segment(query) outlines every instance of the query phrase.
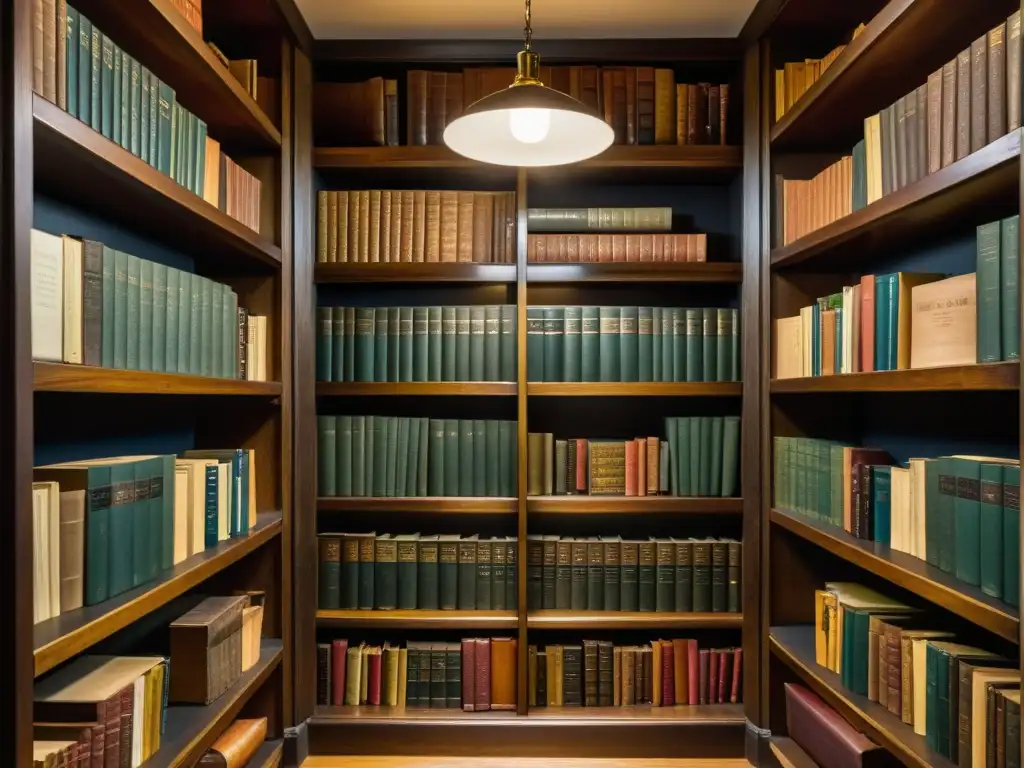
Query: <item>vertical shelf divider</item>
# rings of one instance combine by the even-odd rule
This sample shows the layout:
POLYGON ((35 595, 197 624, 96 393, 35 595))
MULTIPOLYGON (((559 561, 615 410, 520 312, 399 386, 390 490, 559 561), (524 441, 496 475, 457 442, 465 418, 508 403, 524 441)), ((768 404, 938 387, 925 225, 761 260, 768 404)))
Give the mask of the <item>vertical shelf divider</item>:
POLYGON ((527 450, 528 422, 526 346, 527 268, 527 196, 528 172, 521 167, 517 172, 516 193, 517 217, 516 240, 516 280, 517 332, 516 346, 517 362, 517 537, 517 605, 518 611, 517 714, 528 715, 528 622, 526 563, 526 546, 528 526, 527 511, 527 450))

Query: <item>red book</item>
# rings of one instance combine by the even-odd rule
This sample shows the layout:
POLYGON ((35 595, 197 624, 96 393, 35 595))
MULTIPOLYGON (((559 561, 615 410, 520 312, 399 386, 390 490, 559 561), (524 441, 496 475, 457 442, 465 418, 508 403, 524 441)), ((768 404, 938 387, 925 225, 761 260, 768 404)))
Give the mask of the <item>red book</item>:
POLYGON ((701 703, 715 704, 718 685, 718 675, 719 667, 718 660, 721 653, 717 650, 712 649, 708 653, 707 693, 704 699, 701 703))
POLYGON ((367 703, 379 707, 381 700, 382 655, 378 649, 374 649, 376 652, 368 654, 368 686, 367 703))
POLYGON ((477 668, 476 655, 476 641, 472 639, 463 639, 461 644, 462 654, 462 710, 467 711, 475 711, 475 701, 476 691, 474 674, 477 668))
POLYGON ((626 461, 625 494, 628 498, 637 496, 637 486, 638 454, 637 445, 635 440, 625 441, 625 463, 626 461))
POLYGON ((344 698, 347 652, 348 640, 334 640, 332 644, 331 670, 332 674, 331 693, 331 702, 333 706, 342 706, 344 698))
POLYGON ((733 655, 732 686, 730 698, 731 703, 738 703, 740 700, 741 680, 742 658, 742 648, 736 648, 733 655))
POLYGON ((719 653, 718 687, 716 694, 716 703, 725 703, 726 697, 726 686, 728 662, 730 655, 729 651, 724 650, 719 653))
POLYGON ((599 262, 609 262, 613 261, 612 244, 612 235, 601 234, 597 236, 598 238, 597 256, 596 260, 599 262))
POLYGON ((866 275, 861 278, 860 337, 860 372, 874 372, 875 317, 875 275, 866 275))
POLYGON ((546 235, 537 235, 535 236, 531 236, 531 239, 535 239, 535 245, 534 260, 538 263, 544 263, 546 259, 548 236, 546 235))
POLYGON ((588 445, 588 440, 584 439, 577 439, 576 487, 577 493, 587 493, 587 488, 588 445))
POLYGON ((707 261, 707 234, 703 233, 695 235, 695 251, 688 254, 693 257, 691 260, 702 263, 707 261))
POLYGON ((477 646, 475 674, 475 688, 474 699, 476 711, 486 711, 491 709, 491 651, 489 638, 479 638, 474 642, 477 646))
MULTIPOLYGON (((120 696, 120 717, 119 746, 119 758, 122 764, 129 764, 131 751, 133 730, 135 726, 134 719, 134 685, 121 689, 120 696)), ((140 722, 139 727, 144 727, 140 722)))
POLYGON ((635 495, 643 497, 646 496, 647 485, 646 446, 646 438, 637 438, 633 441, 636 455, 635 495))
POLYGON ((697 703, 702 705, 708 703, 709 678, 709 649, 704 649, 699 651, 699 693, 697 703))
POLYGON ((662 667, 662 706, 674 706, 675 702, 675 681, 674 652, 673 643, 670 641, 661 641, 662 667))
POLYGON ((665 261, 664 255, 665 247, 664 245, 666 237, 664 235, 654 234, 652 240, 652 261, 657 262, 661 262, 665 261))
POLYGON ((622 234, 611 234, 612 252, 612 262, 626 262, 626 235, 622 234))
POLYGON ((695 640, 687 640, 688 682, 688 703, 695 706, 699 700, 699 652, 695 640))

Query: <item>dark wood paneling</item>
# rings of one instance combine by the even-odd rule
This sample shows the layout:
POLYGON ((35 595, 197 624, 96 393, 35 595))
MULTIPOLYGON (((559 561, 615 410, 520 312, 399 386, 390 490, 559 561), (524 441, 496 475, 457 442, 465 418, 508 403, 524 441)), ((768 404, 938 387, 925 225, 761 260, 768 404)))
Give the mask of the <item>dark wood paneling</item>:
POLYGON ((743 382, 690 382, 672 383, 650 382, 529 382, 526 388, 529 395, 536 397, 662 397, 671 396, 710 397, 739 397, 743 391, 743 382))

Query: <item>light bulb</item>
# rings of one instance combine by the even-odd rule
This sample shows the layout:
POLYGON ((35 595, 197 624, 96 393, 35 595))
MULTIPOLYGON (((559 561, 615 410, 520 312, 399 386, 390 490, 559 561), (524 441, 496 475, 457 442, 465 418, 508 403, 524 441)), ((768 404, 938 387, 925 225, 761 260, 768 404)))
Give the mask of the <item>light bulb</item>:
POLYGON ((550 110, 541 108, 520 108, 509 110, 509 126, 511 134, 520 142, 526 144, 535 144, 541 142, 547 137, 550 126, 550 110))

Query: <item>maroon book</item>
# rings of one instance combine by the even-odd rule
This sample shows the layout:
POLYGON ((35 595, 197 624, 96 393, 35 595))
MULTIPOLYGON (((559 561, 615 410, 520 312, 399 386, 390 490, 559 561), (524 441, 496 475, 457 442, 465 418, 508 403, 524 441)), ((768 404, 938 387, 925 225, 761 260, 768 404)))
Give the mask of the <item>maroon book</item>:
POLYGON ((733 655, 732 684, 730 699, 731 703, 738 703, 740 700, 742 660, 742 648, 735 648, 733 655))
POLYGON ((119 755, 116 765, 120 768, 131 768, 132 756, 132 746, 134 722, 134 685, 123 688, 120 694, 120 734, 119 755))
POLYGON ((662 702, 663 706, 674 706, 675 702, 675 679, 674 650, 672 641, 661 641, 662 663, 662 702))
POLYGON ((477 650, 474 674, 475 680, 474 705, 476 711, 486 711, 491 709, 491 657, 490 638, 476 639, 477 650))
POLYGON ((708 703, 708 686, 709 664, 709 649, 704 649, 699 651, 699 696, 698 703, 703 705, 708 703))
POLYGON ((462 687, 462 710, 467 711, 475 711, 475 681, 476 659, 476 639, 463 639, 461 643, 462 687))
POLYGON ((348 640, 334 640, 332 644, 331 673, 332 677, 331 684, 331 702, 333 706, 342 706, 344 698, 348 640))
POLYGON ((814 693, 803 686, 787 683, 785 687, 787 728, 790 736, 816 763, 834 768, 867 768, 890 764, 888 753, 858 731, 814 693))
POLYGON ((697 644, 695 640, 687 640, 687 655, 688 677, 688 704, 695 705, 699 703, 699 660, 697 644))
POLYGON ((373 653, 368 655, 368 684, 367 703, 375 706, 379 706, 381 702, 382 653, 373 653))
POLYGON ((731 650, 721 650, 719 654, 718 689, 717 687, 716 703, 725 703, 726 699, 726 687, 728 663, 731 655, 731 650))
POLYGON ((711 649, 708 655, 707 694, 703 703, 713 704, 717 701, 716 697, 718 685, 718 676, 719 666, 718 661, 720 654, 719 650, 711 649))

